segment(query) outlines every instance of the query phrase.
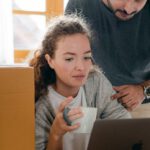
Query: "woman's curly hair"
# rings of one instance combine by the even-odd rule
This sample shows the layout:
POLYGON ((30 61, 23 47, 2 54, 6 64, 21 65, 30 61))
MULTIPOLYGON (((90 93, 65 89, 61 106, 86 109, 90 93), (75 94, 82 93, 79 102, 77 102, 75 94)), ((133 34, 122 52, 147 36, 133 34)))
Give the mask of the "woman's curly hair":
POLYGON ((59 39, 65 36, 71 35, 79 33, 86 35, 88 38, 90 42, 91 38, 91 32, 89 26, 81 16, 77 16, 76 14, 71 14, 73 15, 64 15, 57 17, 54 18, 50 20, 44 39, 43 39, 41 48, 35 52, 34 57, 30 62, 30 66, 34 67, 35 77, 35 101, 37 101, 38 100, 40 96, 46 95, 48 91, 48 86, 55 83, 56 81, 56 76, 55 72, 48 64, 45 58, 46 53, 47 54, 51 57, 53 58, 55 54, 55 50, 57 49, 57 43, 59 39))

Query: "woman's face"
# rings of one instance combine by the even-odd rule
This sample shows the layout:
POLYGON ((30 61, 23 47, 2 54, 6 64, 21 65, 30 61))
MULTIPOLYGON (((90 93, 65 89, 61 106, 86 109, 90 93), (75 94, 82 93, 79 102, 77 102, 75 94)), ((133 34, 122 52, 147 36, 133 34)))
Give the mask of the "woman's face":
POLYGON ((148 0, 103 0, 104 3, 111 9, 112 9, 116 16, 117 17, 122 20, 127 20, 131 18, 141 10, 142 10, 142 9, 145 5, 147 1, 148 0))
POLYGON ((86 35, 82 34, 73 34, 75 35, 70 35, 62 37, 59 39, 56 45, 57 49, 56 47, 55 53, 53 58, 50 58, 48 62, 52 69, 53 68, 55 70, 56 74, 56 84, 57 88, 59 86, 63 88, 78 88, 84 84, 86 80, 89 73, 90 69, 92 65, 91 58, 91 49, 90 45, 89 40, 86 35))

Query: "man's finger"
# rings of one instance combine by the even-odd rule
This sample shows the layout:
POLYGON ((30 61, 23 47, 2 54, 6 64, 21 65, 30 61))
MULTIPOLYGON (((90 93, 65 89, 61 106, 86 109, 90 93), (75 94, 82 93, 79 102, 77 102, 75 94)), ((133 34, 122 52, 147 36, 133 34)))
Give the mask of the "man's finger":
POLYGON ((121 91, 111 96, 112 99, 119 99, 129 94, 123 91, 121 91))
POLYGON ((136 103, 134 103, 129 107, 126 109, 129 111, 133 111, 138 105, 137 101, 136 103))
POLYGON ((131 94, 130 96, 129 94, 121 98, 121 102, 123 103, 127 103, 133 99, 131 96, 131 94))
POLYGON ((128 85, 123 85, 121 86, 113 86, 113 89, 116 91, 118 91, 128 88, 128 85))

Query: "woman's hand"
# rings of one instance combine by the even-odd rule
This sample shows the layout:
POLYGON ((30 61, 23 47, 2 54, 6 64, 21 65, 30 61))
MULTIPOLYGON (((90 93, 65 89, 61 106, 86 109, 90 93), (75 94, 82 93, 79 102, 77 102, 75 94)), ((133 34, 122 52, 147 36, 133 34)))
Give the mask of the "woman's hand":
MULTIPOLYGON (((78 123, 75 124, 70 126, 68 125, 67 124, 64 119, 63 116, 63 112, 65 108, 66 107, 67 107, 70 102, 71 102, 73 98, 71 97, 69 97, 61 103, 58 109, 58 113, 57 111, 55 119, 52 125, 51 132, 54 136, 58 138, 62 136, 67 132, 69 132, 76 129, 81 125, 78 123)), ((71 121, 72 121, 83 116, 83 113, 82 113, 80 108, 79 107, 77 108, 71 108, 67 115, 68 119, 71 121)))
MULTIPOLYGON (((77 129, 80 125, 81 124, 77 123, 73 125, 69 126, 65 121, 63 117, 63 112, 64 110, 73 99, 72 97, 69 97, 61 103, 56 114, 56 116, 51 128, 50 132, 49 139, 47 146, 47 150, 60 150, 64 149, 62 147, 62 143, 63 135, 67 132, 77 129)), ((67 116, 70 121, 72 121, 83 116, 83 114, 80 109, 81 108, 73 108, 68 112, 67 116)))

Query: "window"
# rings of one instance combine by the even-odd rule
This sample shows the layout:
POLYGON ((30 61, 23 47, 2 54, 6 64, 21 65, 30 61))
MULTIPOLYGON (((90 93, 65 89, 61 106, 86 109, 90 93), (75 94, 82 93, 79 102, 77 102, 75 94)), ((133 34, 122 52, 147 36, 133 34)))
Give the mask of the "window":
POLYGON ((15 62, 23 62, 28 55, 31 51, 37 49, 43 36, 45 30, 46 24, 46 23, 50 17, 59 15, 63 13, 64 6, 63 5, 63 0, 13 0, 13 10, 14 38, 15 58, 15 62))
POLYGON ((65 9, 67 4, 69 0, 64 0, 64 11, 65 9))

